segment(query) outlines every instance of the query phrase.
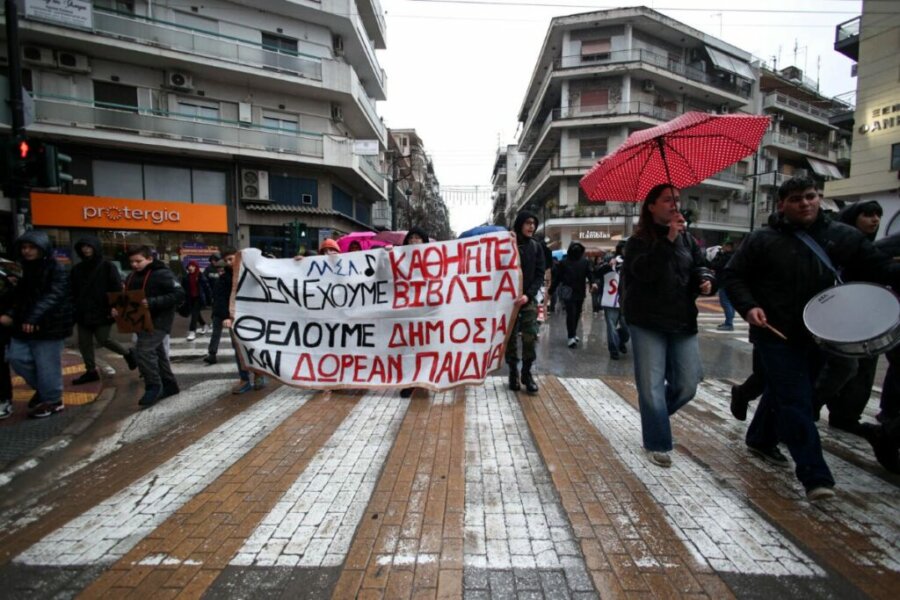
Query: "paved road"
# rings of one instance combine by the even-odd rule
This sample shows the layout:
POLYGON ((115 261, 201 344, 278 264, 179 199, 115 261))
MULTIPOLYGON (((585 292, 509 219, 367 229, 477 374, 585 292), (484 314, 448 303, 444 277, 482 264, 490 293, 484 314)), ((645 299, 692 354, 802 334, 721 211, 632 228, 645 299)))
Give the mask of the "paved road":
POLYGON ((742 379, 750 365, 745 324, 726 334, 715 329, 721 318, 711 304, 701 318, 701 342, 707 378, 695 400, 672 420, 676 446, 673 469, 652 466, 640 448, 640 423, 629 360, 612 361, 606 353, 602 316, 584 315, 581 348, 567 349, 562 315, 551 315, 542 333, 539 395, 509 393, 501 376, 489 378, 484 385, 401 399, 395 390, 315 393, 276 386, 237 397, 228 392, 234 382, 233 353, 221 351, 218 365, 203 366, 204 340, 172 342, 183 393, 148 410, 135 411, 139 390, 133 374, 121 371, 107 381, 110 398, 101 418, 59 455, 0 487, 0 585, 8 597, 407 598, 552 598, 699 597, 893 598, 900 587, 900 512, 897 507, 899 479, 880 470, 864 440, 821 426, 828 461, 838 479, 838 498, 818 506, 809 505, 791 471, 773 468, 749 456, 741 443, 745 425, 730 418, 727 401, 731 380, 742 379))

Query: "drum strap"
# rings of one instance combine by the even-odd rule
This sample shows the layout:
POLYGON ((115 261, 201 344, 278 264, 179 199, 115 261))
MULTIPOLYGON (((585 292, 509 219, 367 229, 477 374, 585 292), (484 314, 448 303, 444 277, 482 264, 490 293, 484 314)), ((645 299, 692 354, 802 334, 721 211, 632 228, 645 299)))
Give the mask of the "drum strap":
POLYGON ((795 230, 794 235, 810 248, 819 259, 833 274, 837 283, 842 285, 843 281, 839 272, 834 266, 827 254, 818 242, 805 231, 795 230))

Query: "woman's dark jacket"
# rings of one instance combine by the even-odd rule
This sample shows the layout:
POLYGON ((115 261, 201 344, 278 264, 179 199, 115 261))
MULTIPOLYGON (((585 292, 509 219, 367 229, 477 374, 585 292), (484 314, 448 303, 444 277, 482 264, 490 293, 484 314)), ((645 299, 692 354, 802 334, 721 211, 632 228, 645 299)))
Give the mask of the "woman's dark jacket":
POLYGON ((160 260, 155 259, 142 271, 131 273, 126 282, 126 290, 144 290, 152 318, 154 329, 170 333, 174 319, 176 307, 185 300, 185 291, 175 278, 174 273, 160 260))
POLYGON ((100 240, 92 236, 87 236, 78 240, 73 248, 82 260, 71 269, 71 289, 75 312, 75 319, 78 324, 91 328, 112 324, 115 320, 111 317, 108 293, 121 291, 123 285, 120 273, 113 263, 102 258, 100 240), (89 258, 85 258, 82 251, 83 246, 93 247, 93 255, 89 258))
POLYGON ((223 273, 217 278, 214 284, 212 296, 212 316, 215 318, 226 319, 230 318, 230 297, 232 289, 233 275, 233 269, 226 266, 223 273))
MULTIPOLYGON (((670 228, 654 224, 656 238, 636 234, 629 238, 624 251, 625 260, 620 271, 620 302, 628 324, 667 333, 697 334, 697 320, 698 310, 696 304, 701 278, 698 270, 709 267, 704 255, 691 234, 680 234, 673 243, 666 237, 670 228)), ((715 279, 710 270, 703 272, 703 278, 711 281, 715 291, 715 279)))
POLYGON ((22 266, 22 276, 15 288, 12 296, 11 305, 6 314, 13 318, 13 324, 10 332, 12 337, 25 340, 63 340, 71 334, 73 323, 73 313, 69 287, 69 276, 65 269, 54 258, 52 246, 46 233, 34 230, 25 233, 16 240, 14 246, 14 253, 22 266), (21 245, 28 242, 41 249, 41 256, 33 261, 21 261, 21 245), (31 324, 36 326, 36 330, 31 333, 22 332, 22 324, 31 324))
POLYGON ((199 301, 201 307, 211 304, 212 290, 209 281, 203 272, 197 268, 197 280, 199 297, 190 297, 190 274, 187 270, 181 277, 181 285, 184 289, 187 299, 193 302, 199 301))
POLYGON ((549 293, 551 296, 562 283, 573 289, 572 301, 576 302, 583 301, 586 295, 586 286, 592 283, 592 270, 590 262, 584 256, 584 246, 576 242, 571 245, 564 260, 560 261, 554 271, 549 293))
MULTIPOLYGON (((768 323, 783 333, 788 339, 788 344, 800 344, 810 341, 810 336, 803 322, 803 311, 808 301, 822 291, 835 284, 835 277, 816 255, 794 233, 798 227, 784 220, 783 215, 776 214, 769 218, 769 226, 755 231, 744 241, 724 270, 723 284, 734 307, 744 318, 751 308, 759 307, 763 309, 768 323)), ((842 223, 831 222, 820 212, 816 221, 805 230, 823 248, 835 267, 842 270, 843 281, 863 280, 893 285, 900 283, 898 275, 899 264, 892 264, 890 257, 876 249, 858 229, 842 223)), ((750 333, 751 342, 762 340, 778 341, 777 337, 767 329, 751 326, 750 333)))

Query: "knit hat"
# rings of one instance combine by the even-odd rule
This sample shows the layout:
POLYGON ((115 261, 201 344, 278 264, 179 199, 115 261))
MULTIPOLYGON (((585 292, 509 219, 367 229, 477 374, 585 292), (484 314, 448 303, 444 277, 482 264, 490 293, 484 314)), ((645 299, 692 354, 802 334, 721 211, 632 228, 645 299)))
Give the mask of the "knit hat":
POLYGON ((340 252, 340 248, 337 242, 333 239, 327 237, 320 245, 319 249, 319 253, 323 253, 327 249, 331 249, 340 252))

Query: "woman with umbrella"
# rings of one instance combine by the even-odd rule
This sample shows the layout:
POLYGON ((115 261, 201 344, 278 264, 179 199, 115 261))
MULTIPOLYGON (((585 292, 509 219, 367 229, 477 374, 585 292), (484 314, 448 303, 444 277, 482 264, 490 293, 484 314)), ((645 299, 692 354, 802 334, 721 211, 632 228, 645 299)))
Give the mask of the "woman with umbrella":
POLYGON ((633 344, 634 367, 642 424, 643 444, 653 462, 665 468, 671 465, 672 436, 669 417, 692 399, 702 378, 702 370, 697 337, 697 309, 695 301, 699 294, 709 295, 713 292, 714 276, 708 268, 704 255, 694 239, 686 233, 686 222, 679 210, 679 190, 670 184, 661 184, 652 188, 644 200, 636 230, 626 243, 622 277, 621 297, 633 344))

